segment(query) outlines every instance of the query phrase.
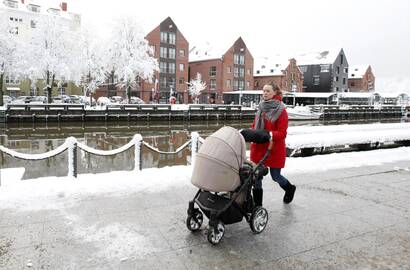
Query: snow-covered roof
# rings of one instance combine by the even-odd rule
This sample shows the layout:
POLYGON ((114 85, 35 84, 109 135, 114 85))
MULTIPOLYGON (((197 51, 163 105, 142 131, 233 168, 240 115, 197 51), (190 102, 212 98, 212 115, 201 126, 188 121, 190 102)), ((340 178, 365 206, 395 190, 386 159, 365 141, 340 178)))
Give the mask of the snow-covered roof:
POLYGON ((349 72, 348 77, 349 79, 353 79, 357 78, 359 79, 363 78, 363 77, 367 70, 369 66, 370 65, 355 65, 353 66, 349 66, 349 72))
POLYGON ((289 64, 289 60, 285 58, 281 57, 258 57, 254 59, 254 76, 279 76, 284 75, 282 71, 286 69, 289 64))
MULTIPOLYGON (((221 49, 215 47, 215 46, 208 42, 207 42, 203 45, 195 45, 190 49, 189 56, 189 62, 201 61, 215 59, 221 59, 224 53, 221 49)), ((224 49, 228 51, 228 48, 224 49)))
POLYGON ((50 0, 46 1, 34 0, 27 0, 23 3, 19 0, 4 0, 0 2, 0 8, 22 12, 28 13, 32 13, 44 15, 52 15, 59 16, 63 18, 67 18, 70 19, 72 14, 78 14, 71 12, 62 10, 61 3, 63 2, 67 3, 67 1, 61 0, 63 1, 50 0), (34 12, 29 9, 29 5, 39 6, 40 8, 39 12, 34 12), (17 7, 10 7, 5 3, 10 2, 16 3, 17 7), (48 10, 54 10, 57 12, 51 12, 48 10))
POLYGON ((333 64, 341 50, 342 49, 334 49, 332 50, 328 50, 309 52, 298 54, 294 57, 297 61, 298 66, 303 65, 326 64, 333 64))
POLYGON ((295 92, 293 93, 285 93, 284 96, 290 97, 294 97, 311 98, 328 98, 336 93, 332 92, 295 92))

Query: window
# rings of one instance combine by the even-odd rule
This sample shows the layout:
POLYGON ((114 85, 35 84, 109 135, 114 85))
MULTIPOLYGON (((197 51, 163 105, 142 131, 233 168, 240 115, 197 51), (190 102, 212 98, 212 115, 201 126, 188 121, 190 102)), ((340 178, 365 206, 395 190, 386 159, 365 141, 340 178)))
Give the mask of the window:
POLYGON ((344 73, 348 74, 348 68, 344 68, 344 73))
POLYGON ((244 55, 240 55, 239 58, 239 63, 240 65, 244 65, 244 55))
POLYGON ((5 2, 4 0, 4 4, 8 7, 13 8, 18 8, 18 3, 17 1, 7 0, 5 2))
POLYGON ((307 66, 299 66, 299 68, 303 74, 304 73, 307 71, 307 66))
POLYGON ((247 75, 251 75, 251 69, 247 69, 247 75))
POLYGON ((178 84, 184 84, 185 83, 184 78, 185 77, 180 77, 178 82, 180 83, 178 84))
POLYGON ((161 32, 160 37, 160 41, 163 43, 167 43, 168 42, 167 37, 167 33, 165 32, 161 32))
POLYGON ((160 73, 167 73, 167 63, 165 62, 160 62, 160 73))
POLYGON ((227 73, 231 73, 231 67, 229 67, 231 66, 227 67, 227 73))
POLYGON ((355 82, 351 82, 351 86, 354 87, 355 86, 355 82))
POLYGON ((167 81, 166 77, 160 77, 160 87, 162 88, 166 88, 167 81))
POLYGON ((335 87, 335 91, 338 92, 339 91, 339 87, 335 87))
POLYGON ((320 77, 318 76, 313 76, 313 84, 316 85, 320 85, 320 77))
POLYGON ((169 77, 168 80, 168 88, 176 89, 175 88, 175 78, 171 77, 169 77))
POLYGON ((216 88, 216 80, 215 79, 211 79, 210 82, 210 88, 211 90, 215 90, 216 88))
POLYGON ((346 78, 343 78, 342 80, 342 84, 345 85, 346 83, 346 78))
POLYGON ((336 74, 339 74, 340 72, 340 67, 338 65, 336 68, 336 74))
POLYGON ((171 44, 175 44, 175 33, 169 33, 169 37, 168 35, 169 39, 169 43, 171 44))
POLYGON ((234 80, 233 83, 233 90, 238 90, 238 84, 239 86, 238 81, 239 80, 234 80))
POLYGON ((175 49, 173 48, 169 48, 168 54, 169 52, 169 58, 171 59, 175 59, 175 49))
POLYGON ((184 71, 184 64, 179 64, 179 69, 180 71, 184 71))
POLYGON ((250 82, 248 81, 246 81, 246 85, 248 89, 250 86, 250 82))
POLYGON ((165 47, 160 47, 160 57, 163 58, 167 58, 167 48, 165 47))
POLYGON ((185 57, 185 50, 184 49, 180 49, 179 52, 180 57, 185 57))
POLYGON ((239 83, 239 90, 244 90, 244 83, 246 83, 242 80, 240 80, 239 83))
POLYGON ((212 66, 211 68, 210 66, 209 72, 209 76, 213 77, 216 76, 216 66, 212 66))
POLYGON ((339 81, 339 77, 337 75, 335 78, 336 83, 337 82, 339 81))
POLYGON ((39 13, 40 11, 40 6, 37 5, 29 4, 27 8, 31 11, 34 12, 39 13))
POLYGON ((226 80, 226 85, 227 87, 231 87, 231 80, 229 79, 226 80))
POLYGON ((239 77, 243 78, 245 74, 244 75, 245 69, 243 68, 239 68, 239 77))
POLYGON ((175 74, 175 63, 168 63, 168 73, 173 74, 175 74))
POLYGON ((8 84, 20 84, 19 78, 15 75, 11 74, 10 75, 6 75, 5 79, 5 83, 8 84))
POLYGON ((239 64, 239 55, 238 54, 234 54, 234 64, 239 64))
POLYGON ((239 68, 238 67, 234 67, 234 77, 238 77, 239 75, 239 68))
POLYGON ((340 54, 340 64, 342 65, 344 62, 344 58, 343 54, 340 54))
POLYGON ((320 65, 321 70, 319 71, 322 72, 330 72, 330 65, 320 65))

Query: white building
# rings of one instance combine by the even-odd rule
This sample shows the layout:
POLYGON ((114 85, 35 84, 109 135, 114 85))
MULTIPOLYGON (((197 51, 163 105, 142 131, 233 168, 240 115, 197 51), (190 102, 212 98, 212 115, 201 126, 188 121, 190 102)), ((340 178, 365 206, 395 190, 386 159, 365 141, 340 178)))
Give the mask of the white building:
MULTIPOLYGON (((62 25, 65 29, 62 29, 76 32, 81 30, 81 15, 69 11, 67 2, 32 0, 0 0, 0 14, 8 19, 11 26, 15 31, 14 32, 18 37, 19 41, 24 42, 29 42, 31 38, 32 29, 36 28, 36 23, 41 16, 57 16, 61 19, 62 25)), ((5 95, 17 96, 17 93, 20 89, 20 81, 18 77, 12 74, 8 74, 4 79, 6 90, 5 95)))

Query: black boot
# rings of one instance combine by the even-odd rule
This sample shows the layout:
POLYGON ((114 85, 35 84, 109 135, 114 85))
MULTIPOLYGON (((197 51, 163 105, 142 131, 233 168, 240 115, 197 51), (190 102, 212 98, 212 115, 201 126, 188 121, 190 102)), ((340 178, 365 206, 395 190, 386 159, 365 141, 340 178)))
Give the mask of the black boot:
POLYGON ((253 198, 255 206, 255 207, 258 206, 262 206, 263 196, 263 189, 253 189, 253 198))
POLYGON ((288 204, 292 202, 294 195, 294 194, 296 190, 296 186, 289 183, 289 182, 282 188, 285 190, 285 194, 283 198, 283 202, 286 204, 288 204))

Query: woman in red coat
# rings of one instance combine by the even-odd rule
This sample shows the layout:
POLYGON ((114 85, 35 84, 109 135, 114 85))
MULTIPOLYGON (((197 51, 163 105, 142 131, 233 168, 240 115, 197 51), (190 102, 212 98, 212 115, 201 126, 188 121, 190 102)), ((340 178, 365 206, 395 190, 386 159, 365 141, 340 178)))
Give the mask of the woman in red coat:
MULTIPOLYGON (((255 129, 264 129, 270 132, 273 142, 273 147, 269 156, 265 162, 265 166, 269 168, 270 174, 273 180, 277 182, 285 191, 283 202, 288 205, 293 199, 296 188, 296 186, 292 185, 281 173, 281 169, 285 167, 286 154, 285 137, 286 139, 288 124, 288 115, 282 100, 282 93, 279 88, 279 87, 274 84, 268 84, 263 86, 263 101, 258 105, 258 109, 252 128, 255 129)), ((261 144, 252 143, 250 149, 250 155, 251 161, 257 163, 262 159, 268 148, 269 143, 261 144)), ((262 179, 258 179, 253 190, 253 196, 256 205, 262 205, 263 194, 262 183, 262 179)))

